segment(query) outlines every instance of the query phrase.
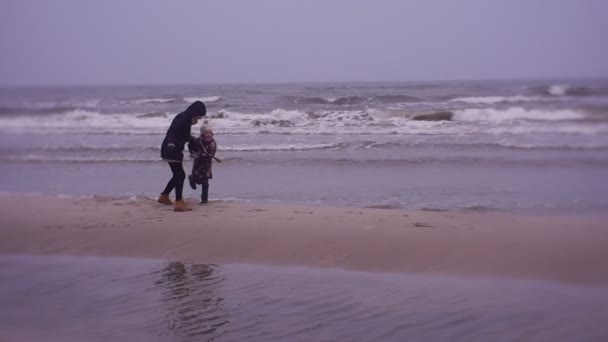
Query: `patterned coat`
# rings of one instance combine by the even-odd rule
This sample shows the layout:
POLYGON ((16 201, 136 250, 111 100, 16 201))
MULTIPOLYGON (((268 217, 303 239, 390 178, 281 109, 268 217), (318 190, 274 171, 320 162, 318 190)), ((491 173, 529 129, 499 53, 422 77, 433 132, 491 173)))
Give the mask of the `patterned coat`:
POLYGON ((207 142, 203 141, 199 136, 193 143, 188 144, 188 148, 191 156, 194 160, 192 172, 193 178, 196 184, 202 184, 207 183, 208 179, 212 179, 212 166, 213 158, 215 155, 217 147, 215 140, 213 139, 207 142))

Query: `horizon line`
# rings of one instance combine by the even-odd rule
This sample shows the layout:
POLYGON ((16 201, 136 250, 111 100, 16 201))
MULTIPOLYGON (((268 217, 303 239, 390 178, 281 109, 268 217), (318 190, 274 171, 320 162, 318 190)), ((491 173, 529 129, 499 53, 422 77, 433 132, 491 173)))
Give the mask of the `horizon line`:
POLYGON ((522 81, 567 81, 578 80, 599 81, 608 80, 608 76, 563 76, 559 77, 536 77, 488 78, 465 78, 443 79, 423 79, 401 80, 346 80, 324 81, 302 81, 242 81, 238 82, 234 81, 189 82, 169 82, 131 83, 132 82, 119 83, 50 83, 28 84, 24 83, 4 84, 0 83, 0 88, 28 88, 51 87, 111 87, 162 86, 193 86, 216 85, 269 85, 292 84, 336 84, 359 83, 410 83, 459 82, 522 81))

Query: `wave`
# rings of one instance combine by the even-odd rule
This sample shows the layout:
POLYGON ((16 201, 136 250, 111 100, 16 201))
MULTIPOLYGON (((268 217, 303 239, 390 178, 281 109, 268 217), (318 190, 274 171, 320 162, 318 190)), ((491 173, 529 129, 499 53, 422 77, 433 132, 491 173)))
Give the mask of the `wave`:
POLYGON ((496 122, 505 121, 523 120, 546 121, 582 120, 588 116, 584 113, 579 111, 567 109, 557 110, 527 109, 519 107, 513 107, 506 109, 494 109, 490 108, 480 109, 467 109, 454 111, 453 121, 492 121, 496 122))
POLYGON ((338 149, 343 145, 340 143, 319 143, 313 144, 297 143, 292 144, 270 144, 248 145, 243 145, 221 146, 220 151, 232 152, 275 151, 300 151, 330 149, 338 149))
POLYGON ((40 115, 47 114, 60 113, 72 111, 79 108, 75 106, 60 106, 46 107, 34 108, 26 106, 22 107, 16 106, 0 106, 0 116, 7 116, 30 115, 40 115))
MULTIPOLYGON (((313 157, 280 159, 248 158, 239 157, 233 158, 223 158, 223 165, 233 164, 280 165, 319 165, 365 167, 393 167, 415 165, 493 165, 516 166, 520 165, 540 167, 550 167, 566 165, 583 165, 604 167, 608 166, 608 160, 597 158, 543 158, 533 159, 527 158, 497 157, 493 158, 468 156, 458 156, 448 157, 444 155, 435 157, 387 158, 352 157, 336 158, 325 158, 313 157)), ((20 155, 0 156, 0 162, 35 163, 96 164, 107 163, 143 163, 150 164, 155 163, 160 164, 164 163, 159 156, 55 156, 40 154, 24 154, 20 155)))
POLYGON ((219 96, 207 96, 205 97, 184 97, 183 100, 188 103, 191 103, 197 101, 201 101, 205 103, 214 102, 216 102, 223 98, 219 96))
POLYGON ((292 100, 299 104, 310 104, 333 105, 355 105, 367 102, 376 103, 385 103, 389 104, 418 102, 422 101, 421 99, 406 95, 380 95, 376 96, 368 97, 353 96, 349 96, 333 98, 315 97, 308 97, 292 100))
POLYGON ((555 96, 583 96, 592 95, 593 93, 592 89, 585 87, 575 87, 564 84, 555 84, 550 86, 546 91, 548 95, 555 96))
POLYGON ((15 133, 103 133, 112 133, 116 134, 127 133, 145 133, 160 132, 164 133, 170 121, 163 116, 159 116, 140 113, 140 114, 117 113, 113 114, 104 114, 94 111, 80 109, 76 109, 67 112, 43 116, 27 115, 12 117, 0 117, 0 131, 15 133))
POLYGON ((312 97, 304 97, 306 98, 294 99, 293 101, 294 103, 299 104, 313 104, 311 105, 318 104, 323 104, 327 105, 329 104, 333 104, 332 100, 336 99, 332 98, 312 97))
POLYGON ((329 104, 333 103, 330 101, 333 100, 328 98, 328 99, 320 97, 304 97, 306 98, 297 99, 293 99, 292 101, 298 104, 329 104))
POLYGON ((353 105, 360 104, 370 99, 367 98, 356 96, 347 96, 343 97, 332 98, 314 97, 307 97, 293 100, 299 104, 315 104, 336 105, 353 105))
POLYGON ((155 117, 165 118, 167 117, 167 113, 161 112, 154 112, 152 113, 148 113, 144 114, 136 115, 137 118, 157 118, 155 117))
POLYGON ((548 125, 544 124, 533 125, 501 126, 490 127, 485 130, 486 133, 497 135, 501 135, 505 134, 516 135, 545 134, 543 133, 556 134, 563 134, 589 136, 608 135, 608 125, 604 124, 591 124, 587 123, 585 124, 548 125))
MULTIPOLYGON (((208 120, 217 134, 409 134, 463 134, 480 132, 480 130, 505 129, 509 132, 518 133, 518 129, 539 128, 535 123, 544 122, 543 131, 548 132, 565 128, 556 124, 567 121, 583 134, 593 134, 607 131, 604 123, 592 123, 585 111, 566 109, 561 110, 512 108, 502 109, 485 109, 473 108, 454 111, 450 121, 425 121, 413 120, 420 115, 407 111, 395 111, 375 109, 353 110, 322 110, 310 111, 277 109, 261 113, 248 113, 224 110, 209 115, 208 120)), ((95 111, 77 109, 65 113, 45 115, 0 116, 0 132, 15 134, 67 134, 164 135, 174 116, 164 113, 121 113, 105 114, 95 111)), ((193 132, 197 131, 198 127, 193 127, 193 132)))
POLYGON ((67 112, 79 109, 88 110, 94 110, 99 104, 101 100, 93 99, 88 100, 72 101, 68 100, 48 101, 43 101, 25 102, 17 104, 0 106, 0 116, 32 115, 50 114, 67 112))
POLYGON ((604 86, 595 87, 589 86, 577 86, 566 84, 550 84, 552 85, 543 86, 532 90, 539 94, 545 96, 554 97, 558 97, 569 96, 573 97, 596 96, 594 95, 604 96, 608 95, 608 89, 604 86))
POLYGON ((406 141, 386 142, 367 141, 347 142, 335 143, 335 149, 396 149, 394 150, 429 148, 438 148, 454 150, 472 150, 495 149, 530 150, 558 150, 567 151, 590 150, 608 150, 608 140, 603 143, 599 142, 592 142, 578 141, 567 144, 561 143, 540 143, 542 142, 532 143, 513 141, 481 142, 463 142, 459 143, 442 141, 434 142, 414 142, 406 141))
POLYGON ((197 101, 201 101, 206 103, 219 101, 222 98, 219 96, 212 96, 200 97, 202 96, 197 97, 193 96, 194 97, 163 97, 141 98, 132 100, 130 101, 136 104, 160 104, 167 103, 182 102, 191 103, 197 101))
POLYGON ((402 103, 419 102, 423 100, 419 98, 406 95, 379 95, 372 98, 370 102, 390 103, 402 103))
POLYGON ((449 100, 455 102, 460 102, 474 104, 493 104, 503 103, 524 102, 538 101, 542 98, 536 97, 531 97, 519 95, 515 96, 496 96, 474 97, 460 97, 449 100))
POLYGON ((177 101, 177 99, 173 97, 160 97, 156 98, 149 98, 139 99, 132 101, 138 104, 155 103, 168 103, 177 101))
POLYGON ((357 96, 348 96, 344 97, 340 97, 333 99, 330 100, 331 103, 335 105, 353 105, 360 104, 368 100, 369 99, 357 96))

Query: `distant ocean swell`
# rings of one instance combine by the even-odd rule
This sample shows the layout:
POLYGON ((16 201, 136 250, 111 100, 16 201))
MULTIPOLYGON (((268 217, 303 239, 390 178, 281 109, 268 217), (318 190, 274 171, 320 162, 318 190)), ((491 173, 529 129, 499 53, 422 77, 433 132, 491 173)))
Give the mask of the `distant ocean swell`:
MULTIPOLYGON (((479 95, 465 94, 458 96, 435 96, 431 92, 422 96, 409 94, 406 90, 420 91, 420 87, 412 86, 404 88, 405 92, 393 92, 401 88, 395 86, 392 92, 359 94, 333 96, 329 95, 315 96, 276 96, 273 100, 276 104, 294 105, 299 109, 309 106, 315 107, 319 105, 333 107, 353 107, 370 106, 375 107, 390 104, 403 104, 423 102, 434 103, 466 103, 480 105, 491 105, 503 103, 521 103, 538 102, 545 103, 569 98, 573 99, 588 97, 600 98, 608 96, 608 86, 579 86, 557 83, 541 86, 533 86, 525 88, 514 95, 510 89, 510 94, 479 95)), ((217 95, 162 95, 133 97, 95 98, 84 98, 54 100, 46 99, 37 100, 27 99, 5 103, 0 103, 0 116, 59 114, 79 110, 85 110, 96 111, 100 108, 104 108, 104 114, 109 108, 119 109, 125 106, 135 105, 144 108, 152 108, 156 106, 171 105, 173 109, 195 101, 202 101, 211 105, 231 105, 232 99, 217 95)), ((331 87, 324 90, 331 93, 331 87)))
POLYGON ((27 101, 10 104, 6 104, 0 105, 0 116, 40 115, 51 114, 63 114, 78 111, 84 111, 97 112, 100 108, 109 109, 132 105, 137 105, 144 108, 157 105, 168 104, 172 104, 185 106, 189 103, 196 101, 201 101, 208 103, 220 102, 223 98, 219 96, 192 96, 190 97, 152 97, 125 99, 99 100, 101 99, 49 101, 48 100, 38 101, 27 101))

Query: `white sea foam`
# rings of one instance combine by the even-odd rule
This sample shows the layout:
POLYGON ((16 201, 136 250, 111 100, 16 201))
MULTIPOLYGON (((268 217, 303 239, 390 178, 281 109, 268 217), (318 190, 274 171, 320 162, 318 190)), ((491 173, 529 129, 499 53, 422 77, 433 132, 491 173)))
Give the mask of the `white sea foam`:
MULTIPOLYGON (((411 121, 412 113, 404 112, 387 111, 376 109, 336 111, 329 110, 309 111, 276 109, 265 113, 245 113, 233 111, 224 111, 209 114, 209 123, 217 134, 258 134, 262 133, 283 134, 465 134, 493 128, 516 131, 530 126, 535 122, 546 122, 548 129, 563 121, 580 120, 579 126, 588 131, 596 131, 598 123, 585 122, 586 113, 570 109, 554 110, 528 109, 515 107, 504 109, 467 109, 454 112, 453 121, 411 121)), ((78 109, 66 113, 43 116, 0 116, 0 132, 15 134, 142 134, 164 135, 174 116, 149 116, 138 113, 126 113, 102 114, 94 111, 78 109)), ((193 127, 191 132, 197 132, 199 127, 193 127)))
POLYGON ((233 145, 229 146, 221 147, 221 151, 249 152, 252 151, 300 151, 338 148, 340 145, 340 143, 318 143, 314 144, 298 143, 291 144, 264 144, 242 145, 233 145))
POLYGON ((165 103, 172 102, 176 100, 175 98, 146 98, 142 99, 138 99, 134 101, 135 103, 139 104, 158 103, 165 103))
POLYGON ((457 121, 493 121, 497 122, 502 121, 525 120, 553 121, 574 120, 583 119, 586 117, 585 113, 578 111, 566 109, 556 110, 526 109, 519 107, 512 107, 507 109, 494 109, 490 108, 476 109, 475 108, 456 111, 455 110, 453 119, 457 121))
POLYGON ((550 86, 548 91, 550 95, 557 96, 561 96, 565 95, 569 88, 569 86, 565 84, 555 84, 550 86))
POLYGON ((540 97, 532 97, 517 95, 515 96, 497 96, 475 97, 463 97, 455 98, 449 101, 456 102, 461 102, 475 104, 492 104, 503 103, 524 102, 537 101, 541 99, 540 97))
POLYGON ((491 127, 486 129, 487 133, 499 135, 506 134, 520 134, 524 135, 541 133, 562 134, 572 134, 592 136, 608 134, 608 124, 604 123, 593 124, 585 123, 566 123, 554 124, 540 123, 536 124, 528 125, 521 125, 511 126, 513 125, 491 127))
POLYGON ((139 114, 103 114, 93 111, 78 109, 64 113, 42 116, 0 117, 0 131, 16 133, 115 133, 149 133, 164 130, 166 130, 169 120, 163 117, 158 117, 138 118, 139 114))
POLYGON ((219 96, 207 96, 205 97, 185 97, 182 99, 186 102, 191 103, 197 101, 201 101, 206 103, 211 102, 215 102, 220 100, 222 98, 219 96))

